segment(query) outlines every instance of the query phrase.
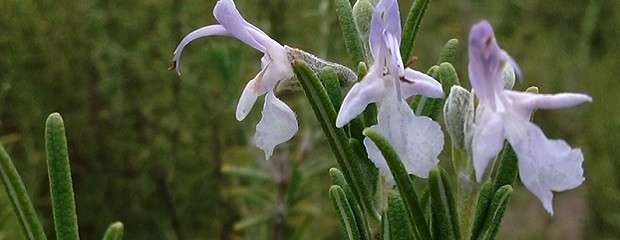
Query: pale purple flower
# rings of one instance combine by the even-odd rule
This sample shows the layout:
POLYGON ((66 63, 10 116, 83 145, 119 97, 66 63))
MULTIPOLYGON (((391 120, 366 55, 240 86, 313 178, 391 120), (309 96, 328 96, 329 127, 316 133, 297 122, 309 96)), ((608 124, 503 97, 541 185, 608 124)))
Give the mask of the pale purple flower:
POLYGON ((476 127, 472 141, 472 151, 477 181, 481 181, 484 171, 490 160, 496 156, 501 149, 506 138, 518 156, 519 174, 522 182, 542 203, 544 207, 549 213, 553 215, 552 200, 552 191, 562 191, 574 188, 580 185, 584 180, 582 167, 583 155, 580 149, 573 149, 563 140, 548 139, 539 127, 530 121, 531 113, 536 109, 552 109, 569 107, 592 101, 590 96, 577 93, 541 94, 514 91, 504 89, 503 72, 506 64, 512 64, 519 77, 521 75, 518 67, 509 55, 499 47, 495 39, 492 27, 487 21, 483 20, 472 27, 469 38, 469 75, 472 87, 479 99, 475 121, 476 127))
MULTIPOLYGON (((342 127, 362 112, 368 104, 375 102, 379 104, 378 119, 378 125, 372 126, 386 137, 400 156, 408 172, 425 179, 429 172, 439 161, 437 157, 443 148, 444 140, 440 125, 429 118, 415 115, 405 100, 415 94, 421 94, 429 97, 438 98, 443 97, 443 93, 440 83, 423 73, 404 67, 400 54, 401 29, 399 12, 396 0, 381 0, 373 11, 370 29, 369 42, 374 61, 368 73, 360 82, 355 84, 345 98, 336 120, 336 127, 342 127)), ((371 140, 367 138, 364 141, 369 157, 387 178, 389 182, 394 182, 386 162, 379 150, 371 140)))
POLYGON ((184 38, 177 47, 174 53, 174 66, 180 76, 179 66, 181 54, 185 46, 190 42, 201 37, 218 35, 234 37, 265 54, 261 59, 261 70, 246 86, 239 100, 236 111, 236 118, 240 121, 245 118, 260 95, 266 94, 262 114, 262 118, 256 127, 256 133, 254 137, 255 144, 265 152, 265 157, 269 160, 275 146, 289 140, 299 130, 295 114, 289 107, 275 96, 274 89, 279 81, 289 79, 294 76, 285 48, 262 31, 248 22, 241 16, 232 0, 219 0, 214 9, 214 16, 220 24, 216 25, 209 25, 193 31, 184 38))

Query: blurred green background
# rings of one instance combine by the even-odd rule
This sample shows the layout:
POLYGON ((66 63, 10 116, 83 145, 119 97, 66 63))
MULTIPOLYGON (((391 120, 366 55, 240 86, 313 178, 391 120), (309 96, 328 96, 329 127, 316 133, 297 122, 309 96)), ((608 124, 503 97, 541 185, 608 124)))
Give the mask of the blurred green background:
MULTIPOLYGON (((236 122, 233 111, 243 86, 258 72, 261 53, 231 38, 214 37, 193 42, 187 47, 183 58, 182 77, 169 70, 173 50, 184 35, 201 26, 215 23, 211 13, 216 0, 104 0, 77 1, 2 0, 0 7, 0 140, 12 156, 49 236, 53 239, 52 216, 45 163, 44 121, 55 110, 63 115, 67 130, 81 237, 85 239, 99 239, 109 223, 120 219, 125 225, 125 239, 340 239, 338 221, 327 194, 329 184, 328 169, 336 164, 306 100, 301 92, 284 92, 280 97, 297 112, 300 130, 291 141, 278 147, 271 161, 265 161, 263 153, 250 143, 260 116, 260 100, 247 120, 236 122)), ((468 86, 466 41, 470 26, 481 18, 488 18, 495 27, 500 46, 510 53, 522 67, 525 79, 514 87, 521 90, 535 84, 544 93, 571 91, 593 95, 594 102, 570 109, 537 112, 535 120, 551 138, 561 138, 584 151, 586 181, 582 187, 555 195, 555 216, 549 217, 537 199, 519 185, 503 222, 499 239, 616 239, 620 237, 620 112, 618 108, 620 85, 620 6, 616 0, 477 0, 434 0, 429 7, 414 52, 419 59, 413 67, 424 71, 436 62, 443 44, 451 38, 457 38, 461 44, 456 67, 462 81, 468 86)), ((237 6, 244 17, 283 44, 304 49, 321 57, 351 66, 330 0, 236 0, 237 6)), ((4 191, 0 191, 0 239, 23 239, 4 191)), ((404 19, 412 2, 400 0, 401 10, 404 19)))

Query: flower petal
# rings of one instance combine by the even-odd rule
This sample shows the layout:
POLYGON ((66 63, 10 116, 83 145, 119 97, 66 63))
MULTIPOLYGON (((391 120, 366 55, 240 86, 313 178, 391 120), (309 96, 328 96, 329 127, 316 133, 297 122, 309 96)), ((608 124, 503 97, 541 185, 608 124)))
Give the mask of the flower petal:
POLYGON ((182 52, 186 45, 190 42, 196 39, 201 37, 218 35, 223 36, 232 36, 222 25, 210 25, 198 29, 190 33, 184 37, 177 47, 174 52, 173 63, 173 68, 175 68, 178 75, 180 76, 180 60, 182 52))
POLYGON ((235 3, 231 0, 219 0, 215 6, 213 14, 217 21, 233 36, 256 49, 262 52, 266 52, 268 47, 264 44, 273 40, 257 28, 249 23, 244 19, 236 8, 235 3), (264 40, 269 39, 270 41, 259 42, 258 39, 264 40))
POLYGON ((262 75, 257 76, 260 86, 258 86, 262 89, 273 89, 279 81, 292 78, 295 76, 292 70, 291 65, 287 57, 285 51, 282 58, 282 54, 265 54, 261 60, 263 67, 263 71, 262 75), (274 59, 270 58, 275 56, 280 57, 278 58, 274 59), (264 59, 268 59, 267 61, 264 59), (263 62, 267 62, 266 64, 263 62))
POLYGON ((353 86, 344 99, 336 120, 336 127, 342 127, 358 115, 363 112, 367 105, 371 103, 381 101, 385 87, 384 80, 377 76, 374 69, 370 69, 372 70, 359 82, 353 86))
POLYGON ((499 94, 504 89, 503 74, 504 65, 509 64, 510 58, 497 44, 492 27, 488 21, 483 20, 473 26, 470 32, 468 43, 469 51, 469 61, 468 70, 470 81, 480 100, 487 103, 491 108, 496 109, 496 94, 499 94))
POLYGON ((381 20, 383 28, 392 35, 396 37, 398 44, 400 44, 402 32, 401 34, 401 24, 399 8, 398 4, 396 0, 381 0, 376 6, 373 12, 373 18, 377 18, 381 20))
MULTIPOLYGON (((388 140, 400 157, 408 172, 422 178, 426 178, 433 167, 439 162, 438 155, 442 151, 444 143, 444 137, 440 125, 427 117, 419 116, 415 116, 413 112, 406 102, 402 99, 395 98, 394 93, 385 97, 381 104, 378 115, 378 125, 372 127, 379 131, 388 140)), ((384 174, 391 183, 393 183, 393 178, 385 160, 376 146, 369 139, 365 139, 364 144, 366 145, 369 157, 384 174)))
POLYGON ((421 94, 427 97, 436 98, 443 98, 444 95, 441 84, 433 78, 421 72, 408 68, 406 68, 404 72, 404 76, 406 80, 414 83, 406 83, 401 84, 402 98, 406 99, 416 94, 421 94))
POLYGON ((375 7, 372 18, 371 17, 371 22, 369 34, 369 45, 371 52, 372 55, 375 60, 375 62, 379 61, 378 58, 379 55, 381 50, 381 45, 383 45, 383 32, 384 30, 381 18, 380 17, 376 17, 376 13, 379 9, 375 7))
POLYGON ((490 160, 496 156, 502 148, 505 137, 504 132, 503 119, 500 115, 483 106, 479 106, 478 109, 480 118, 476 120, 476 124, 472 141, 472 152, 476 177, 476 181, 480 182, 487 166, 490 160))
POLYGON ((565 108, 575 106, 585 102, 592 102, 592 98, 586 94, 574 93, 545 94, 540 94, 527 92, 509 91, 505 91, 506 95, 513 101, 514 108, 522 118, 529 119, 532 111, 536 109, 552 109, 565 108))
POLYGON ((523 78, 523 74, 521 69, 517 63, 507 52, 503 51, 505 57, 510 64, 509 64, 512 68, 512 70, 516 76, 517 79, 522 80, 523 78))
MULTIPOLYGON (((401 39, 402 32, 401 34, 400 14, 396 0, 383 0, 378 3, 373 12, 371 22, 369 38, 369 43, 373 57, 377 58, 379 56, 381 45, 387 44, 384 35, 386 33, 395 37, 395 40, 399 46, 401 39)), ((399 50, 398 46, 395 50, 399 50)))
POLYGON ((255 87, 256 83, 256 79, 252 79, 252 80, 248 82, 242 93, 236 108, 236 117, 238 121, 242 121, 249 113, 257 99, 261 95, 266 92, 259 92, 255 87))
POLYGON ((388 49, 390 53, 390 57, 387 61, 390 69, 390 74, 397 76, 402 76, 404 71, 403 61, 400 52, 400 44, 397 36, 388 32, 385 32, 384 36, 384 40, 388 49))
POLYGON ((564 140, 551 140, 546 137, 540 128, 533 123, 516 119, 512 119, 506 130, 508 139, 519 159, 519 174, 522 182, 542 203, 545 209, 551 214, 553 214, 552 201, 553 196, 551 191, 562 191, 575 188, 584 181, 582 164, 584 159, 581 150, 577 149, 572 149, 564 140))
POLYGON ((295 114, 287 105, 277 98, 276 98, 272 90, 266 94, 265 102, 262 113, 262 118, 256 127, 256 133, 254 137, 255 144, 265 152, 265 158, 268 160, 272 154, 276 145, 287 141, 292 138, 298 129, 298 126, 295 114))

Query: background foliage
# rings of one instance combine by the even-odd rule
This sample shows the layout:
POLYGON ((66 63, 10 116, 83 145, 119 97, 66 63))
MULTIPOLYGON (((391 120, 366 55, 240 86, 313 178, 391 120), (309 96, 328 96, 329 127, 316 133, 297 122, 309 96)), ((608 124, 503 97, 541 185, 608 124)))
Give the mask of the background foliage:
MULTIPOLYGON (((58 2, 27 0, 5 0, 0 2, 0 125, 0 140, 12 156, 48 232, 53 232, 52 215, 45 165, 44 122, 49 113, 57 111, 63 115, 67 130, 81 237, 86 240, 100 238, 108 223, 118 220, 124 222, 126 239, 339 239, 337 220, 327 195, 329 180, 327 169, 336 165, 303 95, 298 92, 280 93, 299 115, 300 131, 290 142, 278 148, 274 157, 268 162, 250 142, 261 113, 255 109, 243 123, 234 120, 234 109, 242 88, 257 71, 260 53, 233 39, 215 37, 192 42, 184 54, 182 78, 167 70, 175 46, 188 31, 216 22, 210 14, 216 1, 179 0, 91 1, 66 0, 58 2)), ((518 188, 501 229, 500 239, 549 239, 614 238, 620 235, 620 154, 620 113, 617 109, 620 68, 619 48, 620 10, 615 0, 586 0, 572 1, 550 0, 505 0, 453 1, 435 0, 429 8, 413 53, 420 58, 413 67, 424 70, 434 64, 443 45, 449 38, 458 38, 461 44, 456 66, 463 82, 467 82, 466 38, 471 24, 485 17, 494 24, 500 45, 520 63, 526 78, 514 88, 522 90, 531 85, 537 85, 542 92, 577 91, 593 95, 594 103, 567 110, 536 112, 536 120, 550 137, 566 139, 572 146, 581 147, 585 154, 585 186, 556 195, 556 215, 549 219, 538 201, 528 192, 518 188)), ((321 57, 350 65, 330 1, 273 0, 237 1, 238 10, 249 20, 283 44, 304 49, 321 57)), ((18 239, 22 237, 4 192, 0 190, 0 239, 18 239)), ((413 1, 400 1, 403 18, 413 1)))

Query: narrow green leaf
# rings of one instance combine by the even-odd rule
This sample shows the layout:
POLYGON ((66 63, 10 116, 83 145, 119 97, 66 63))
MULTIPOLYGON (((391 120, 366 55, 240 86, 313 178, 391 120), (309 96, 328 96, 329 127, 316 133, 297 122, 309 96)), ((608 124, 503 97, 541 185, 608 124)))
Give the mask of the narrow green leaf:
POLYGON ((103 240, 120 240, 123 238, 124 230, 124 226, 122 222, 118 221, 109 225, 109 226, 105 232, 103 238, 103 240))
POLYGON ((431 0, 415 0, 412 6, 408 15, 403 29, 402 40, 400 48, 403 61, 407 61, 411 57, 416 39, 426 10, 430 1, 431 0))
POLYGON ((337 75, 335 70, 331 67, 325 67, 321 69, 321 77, 327 93, 333 105, 335 110, 338 112, 342 103, 343 99, 341 89, 340 82, 337 75))
POLYGON ((357 200, 347 182, 344 176, 341 171, 336 168, 331 168, 329 172, 332 180, 333 185, 341 186, 349 203, 357 224, 358 231, 360 235, 360 239, 370 239, 370 236, 366 219, 357 200))
POLYGON ((437 166, 430 172, 428 183, 430 189, 432 212, 432 219, 433 237, 436 239, 452 239, 456 240, 461 239, 460 234, 460 230, 457 211, 452 187, 447 174, 441 167, 437 166))
POLYGON ((369 46, 369 41, 370 23, 372 18, 372 14, 374 10, 374 6, 367 0, 357 0, 354 5, 352 9, 353 17, 355 21, 358 31, 359 31, 366 55, 367 62, 372 62, 372 55, 369 46))
POLYGON ((495 177, 493 190, 496 191, 501 187, 505 185, 512 185, 516 179, 518 172, 518 160, 516 154, 509 143, 506 141, 502 152, 498 159, 499 159, 499 164, 497 168, 495 177))
POLYGON ((440 64, 446 62, 453 64, 454 64, 456 58, 456 54, 458 50, 458 40, 456 39, 450 39, 444 46, 444 47, 441 52, 439 60, 437 64, 440 64))
POLYGON ((345 44, 347 51, 351 58, 353 65, 357 65, 361 62, 366 62, 365 53, 361 36, 356 26, 353 16, 351 3, 347 0, 334 0, 335 7, 339 22, 342 33, 345 40, 345 44))
POLYGON ((379 216, 374 210, 372 200, 372 196, 367 180, 363 178, 363 172, 349 144, 349 140, 344 130, 335 126, 335 122, 337 114, 323 86, 317 76, 304 61, 294 60, 292 64, 293 69, 303 88, 316 116, 318 121, 324 132, 329 145, 344 174, 347 181, 350 185, 353 192, 358 199, 363 210, 368 214, 372 216, 372 219, 378 220, 379 216))
POLYGON ((474 217, 474 221, 472 226, 471 235, 471 239, 473 240, 477 239, 486 221, 487 216, 489 209, 489 203, 490 203, 494 193, 493 184, 489 179, 482 186, 479 194, 474 217))
MULTIPOLYGON (((357 140, 359 142, 363 142, 363 141, 365 137, 362 133, 365 128, 364 124, 360 116, 356 117, 357 118, 352 119, 350 123, 345 126, 347 126, 349 130, 349 134, 348 136, 352 138, 357 140)), ((362 151, 365 152, 365 151, 366 150, 362 151)))
POLYGON ((18 219, 23 232, 27 239, 34 240, 44 240, 46 237, 35 210, 17 170, 3 146, 0 146, 0 178, 6 191, 6 194, 12 204, 13 210, 18 219))
POLYGON ((429 184, 427 184, 422 193, 422 195, 419 201, 420 201, 420 205, 426 219, 430 226, 430 221, 432 212, 431 204, 430 189, 428 185, 429 184))
POLYGON ((431 239, 431 236, 428 225, 426 221, 422 210, 419 204, 418 199, 413 184, 405 167, 397 153, 383 136, 378 132, 372 129, 366 128, 363 133, 372 140, 381 152, 385 159, 388 165, 403 199, 406 204, 410 221, 419 235, 421 239, 431 239))
POLYGON ((77 219, 70 167, 64 123, 62 117, 57 113, 52 113, 48 118, 46 122, 46 145, 48 169, 55 227, 57 239, 70 240, 75 240, 79 239, 77 219))
POLYGON ((378 112, 376 103, 370 103, 366 108, 363 113, 364 121, 366 127, 369 127, 377 124, 377 116, 378 112))
POLYGON ((395 240, 407 240, 414 239, 414 232, 409 221, 405 204, 397 190, 389 190, 388 195, 388 204, 387 215, 389 223, 389 233, 390 239, 395 240))
POLYGON ((439 78, 442 85, 442 91, 443 89, 445 95, 449 94, 451 89, 453 85, 460 85, 460 82, 456 71, 452 64, 448 62, 444 62, 439 65, 439 78))
POLYGON ((497 234, 507 206, 509 202, 511 196, 513 192, 513 188, 509 185, 504 185, 497 190, 494 195, 490 206, 485 225, 481 233, 478 237, 478 239, 483 240, 490 240, 494 239, 497 234))
MULTIPOLYGON (((362 143, 356 139, 350 137, 349 143, 354 152, 355 156, 356 156, 361 167, 364 175, 364 179, 366 179, 371 189, 371 194, 375 195, 377 188, 379 184, 379 170, 374 164, 368 157, 366 150, 362 143)), ((363 136, 362 132, 359 134, 363 136)))
POLYGON ((357 223, 355 219, 354 214, 342 188, 337 185, 332 185, 329 190, 329 194, 333 204, 336 209, 341 222, 342 231, 346 239, 353 240, 360 239, 360 235, 357 227, 357 223))

